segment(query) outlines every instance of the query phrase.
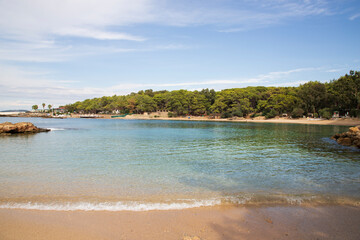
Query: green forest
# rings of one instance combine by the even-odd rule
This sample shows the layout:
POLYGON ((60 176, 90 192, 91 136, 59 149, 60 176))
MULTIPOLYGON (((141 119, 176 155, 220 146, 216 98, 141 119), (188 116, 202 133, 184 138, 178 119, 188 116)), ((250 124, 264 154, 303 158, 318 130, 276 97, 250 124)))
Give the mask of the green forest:
POLYGON ((190 115, 195 116, 219 116, 223 118, 252 116, 250 117, 263 116, 267 118, 271 118, 285 113, 294 118, 311 115, 315 117, 331 118, 333 112, 337 111, 342 115, 348 113, 353 117, 360 117, 360 71, 350 71, 347 75, 343 76, 338 79, 323 83, 316 81, 311 81, 296 87, 265 87, 261 86, 255 87, 237 88, 227 89, 219 91, 204 89, 200 91, 176 90, 172 91, 162 90, 163 91, 144 90, 126 95, 116 96, 107 96, 79 101, 65 106, 68 112, 87 113, 110 113, 117 111, 124 114, 129 113, 140 114, 145 112, 168 111, 169 117, 184 116, 190 115))

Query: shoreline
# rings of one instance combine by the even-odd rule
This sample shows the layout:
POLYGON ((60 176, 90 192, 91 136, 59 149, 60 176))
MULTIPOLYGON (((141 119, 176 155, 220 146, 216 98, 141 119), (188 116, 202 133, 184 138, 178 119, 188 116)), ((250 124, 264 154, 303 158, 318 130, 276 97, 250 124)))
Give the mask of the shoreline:
POLYGON ((337 205, 333 206, 288 206, 236 207, 208 207, 180 210, 132 212, 126 211, 116 212, 70 211, 48 211, 0 209, 0 238, 4 240, 17 239, 29 240, 36 239, 75 239, 79 240, 86 239, 92 240, 97 239, 141 239, 194 240, 205 239, 210 240, 225 239, 229 240, 242 239, 348 239, 359 239, 360 233, 358 227, 360 223, 360 207, 337 205))
MULTIPOLYGON (((320 125, 347 126, 351 126, 360 125, 360 118, 353 118, 347 119, 343 118, 327 120, 321 119, 300 119, 302 118, 296 119, 283 118, 261 119, 210 119, 207 117, 189 116, 191 117, 177 117, 173 118, 163 117, 157 117, 138 115, 129 115, 125 117, 121 118, 111 118, 112 115, 98 115, 102 117, 97 119, 103 119, 126 120, 145 120, 180 121, 187 121, 210 122, 223 122, 246 123, 274 123, 287 124, 320 125)), ((72 118, 79 118, 79 115, 72 115, 71 119, 72 118)))
MULTIPOLYGON (((293 124, 316 125, 322 125, 345 126, 351 126, 360 125, 360 119, 346 119, 324 120, 316 120, 310 119, 312 120, 304 119, 287 119, 283 118, 275 119, 260 120, 256 119, 241 119, 237 120, 221 119, 210 119, 203 117, 193 117, 189 119, 185 118, 150 118, 138 117, 130 118, 124 117, 126 118, 114 118, 120 120, 152 120, 175 121, 188 121, 211 122, 223 122, 246 123, 270 123, 293 124)), ((113 119, 111 118, 99 118, 102 119, 113 119)))
MULTIPOLYGON (((149 120, 172 121, 184 121, 207 122, 223 122, 246 123, 264 123, 287 124, 292 124, 315 125, 322 125, 345 126, 353 126, 360 125, 360 118, 342 118, 326 120, 324 119, 310 119, 303 118, 295 119, 283 118, 261 119, 243 119, 245 118, 237 119, 211 119, 207 117, 194 116, 180 117, 168 118, 170 117, 156 117, 149 115, 133 114, 135 115, 128 115, 125 117, 111 118, 115 115, 98 114, 99 117, 95 118, 88 118, 91 119, 102 119, 125 120, 149 120)), ((16 117, 31 118, 45 118, 42 116, 20 115, 16 116, 12 116, 0 115, 0 117, 7 117, 12 118, 16 117)), ((80 118, 80 114, 73 114, 69 117, 65 117, 61 118, 57 117, 51 117, 47 116, 46 118, 63 119, 70 118, 80 118)))

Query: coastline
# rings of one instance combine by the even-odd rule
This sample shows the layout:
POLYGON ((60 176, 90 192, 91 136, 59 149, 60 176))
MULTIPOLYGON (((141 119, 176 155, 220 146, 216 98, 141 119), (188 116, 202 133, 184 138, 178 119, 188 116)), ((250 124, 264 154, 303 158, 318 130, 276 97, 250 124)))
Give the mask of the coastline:
POLYGON ((341 205, 327 206, 297 206, 231 207, 208 207, 180 210, 132 212, 126 211, 114 212, 72 211, 74 212, 62 211, 16 210, 0 209, 0 238, 4 240, 17 239, 31 240, 36 239, 90 239, 142 239, 193 240, 206 239, 210 240, 225 239, 229 240, 236 239, 342 239, 359 239, 360 233, 358 227, 360 223, 360 207, 341 205))
MULTIPOLYGON (((211 119, 207 117, 197 116, 175 117, 170 118, 163 115, 165 114, 160 114, 163 116, 157 117, 153 117, 157 114, 151 113, 150 115, 138 114, 128 115, 125 117, 111 118, 115 115, 103 114, 97 114, 98 117, 89 119, 102 119, 125 120, 148 120, 183 121, 191 121, 214 122, 228 122, 251 123, 261 123, 292 124, 323 125, 346 126, 353 126, 360 125, 360 118, 342 118, 332 119, 328 120, 324 119, 301 118, 297 119, 281 118, 263 119, 252 118, 224 119, 219 118, 211 119)), ((18 114, 8 115, 0 114, 0 117, 17 118, 15 117, 32 118, 53 118, 57 119, 76 118, 80 118, 80 114, 71 114, 71 116, 58 117, 54 117, 45 115, 29 114, 24 114, 16 115, 18 114)))
MULTIPOLYGON (((195 116, 185 117, 177 117, 173 118, 163 117, 157 117, 157 118, 149 116, 133 115, 129 115, 123 118, 111 118, 111 115, 98 115, 105 119, 128 120, 154 120, 191 121, 215 122, 229 122, 252 123, 271 123, 300 124, 323 125, 347 126, 360 125, 360 119, 356 118, 351 118, 347 119, 343 118, 327 120, 321 119, 294 119, 284 118, 262 119, 210 119, 206 117, 199 117, 195 116)), ((77 118, 79 117, 74 115, 73 118, 77 118)))

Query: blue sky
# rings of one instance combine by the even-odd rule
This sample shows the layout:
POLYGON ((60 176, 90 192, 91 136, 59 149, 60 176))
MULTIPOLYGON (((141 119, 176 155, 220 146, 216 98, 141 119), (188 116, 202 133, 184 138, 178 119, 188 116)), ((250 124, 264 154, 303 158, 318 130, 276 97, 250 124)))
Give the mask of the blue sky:
POLYGON ((145 89, 164 90, 213 88, 217 90, 228 88, 252 86, 297 86, 308 81, 328 81, 337 78, 351 70, 360 70, 360 0, 329 1, 325 0, 276 0, 272 1, 248 0, 188 0, 177 1, 163 0, 69 0, 0 0, 0 110, 11 109, 30 109, 33 104, 47 103, 57 106, 89 98, 124 94, 145 89))

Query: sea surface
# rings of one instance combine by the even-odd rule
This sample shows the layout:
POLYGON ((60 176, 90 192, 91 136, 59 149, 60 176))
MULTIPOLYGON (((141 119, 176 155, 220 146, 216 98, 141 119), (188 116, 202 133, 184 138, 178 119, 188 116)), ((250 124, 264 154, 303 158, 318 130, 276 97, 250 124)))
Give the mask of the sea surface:
POLYGON ((51 132, 25 135, 0 136, 0 208, 10 208, 52 210, 81 210, 136 211, 181 209, 205 206, 224 205, 266 205, 339 204, 360 205, 360 152, 357 148, 340 146, 330 138, 333 134, 346 131, 349 127, 335 126, 260 123, 205 122, 185 121, 91 119, 0 118, 0 122, 33 122, 37 127, 52 128, 51 132))

